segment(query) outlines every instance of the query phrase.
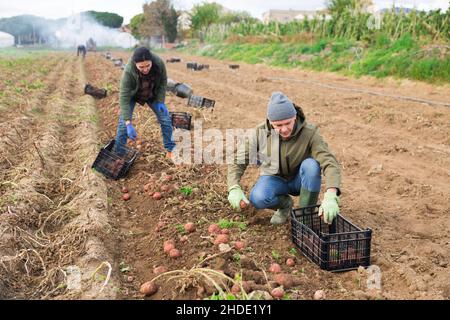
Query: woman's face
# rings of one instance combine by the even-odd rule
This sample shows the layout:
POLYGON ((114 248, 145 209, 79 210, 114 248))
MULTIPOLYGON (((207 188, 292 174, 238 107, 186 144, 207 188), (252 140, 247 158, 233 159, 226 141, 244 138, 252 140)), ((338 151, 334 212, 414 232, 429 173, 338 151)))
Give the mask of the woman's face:
POLYGON ((136 65, 137 68, 142 74, 147 75, 150 71, 152 66, 152 62, 149 60, 145 60, 147 61, 137 62, 136 65))

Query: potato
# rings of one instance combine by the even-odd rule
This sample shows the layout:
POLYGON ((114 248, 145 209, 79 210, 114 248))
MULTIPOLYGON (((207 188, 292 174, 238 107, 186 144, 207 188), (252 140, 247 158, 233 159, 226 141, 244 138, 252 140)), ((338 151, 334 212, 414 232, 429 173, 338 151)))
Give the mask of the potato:
POLYGON ((171 250, 170 249, 169 255, 171 258, 175 258, 175 259, 181 256, 181 252, 177 249, 175 248, 171 250))
POLYGON ((237 294, 241 292, 241 286, 240 288, 239 284, 234 284, 231 289, 232 290, 230 290, 232 294, 237 294))
POLYGON ((193 224, 195 223, 189 222, 184 225, 184 230, 187 232, 191 233, 195 231, 196 229, 195 225, 193 224))
POLYGON ((286 264, 291 267, 292 267, 296 264, 295 263, 294 259, 290 258, 289 257, 286 261, 286 264))
POLYGON ((146 295, 144 296, 148 296, 152 295, 157 292, 158 288, 158 287, 153 281, 149 281, 141 285, 140 289, 140 293, 146 295))
POLYGON ((127 201, 131 199, 129 198, 131 198, 129 193, 124 193, 122 197, 124 201, 127 201))
POLYGON ((245 243, 241 241, 236 241, 234 245, 234 246, 237 250, 241 250, 245 248, 245 243))
POLYGON ((173 240, 169 240, 165 242, 164 241, 163 248, 163 249, 165 253, 169 253, 171 250, 175 248, 175 244, 173 240))
POLYGON ((167 268, 163 266, 157 266, 159 267, 155 267, 153 270, 153 272, 156 276, 157 275, 167 272, 167 268))
POLYGON ((144 192, 148 192, 150 188, 150 185, 152 184, 148 183, 145 185, 144 186, 144 192))
POLYGON ((240 207, 241 209, 245 209, 247 206, 246 202, 242 200, 240 202, 240 207))
MULTIPOLYGON (((238 294, 242 292, 241 290, 241 286, 237 283, 233 285, 230 291, 234 294, 238 294)), ((247 293, 251 291, 251 287, 249 283, 247 281, 241 281, 242 289, 247 293)))
POLYGON ((166 175, 164 178, 165 181, 170 181, 174 178, 170 175, 166 175))
POLYGON ((322 300, 326 299, 326 296, 324 291, 322 290, 317 290, 314 294, 313 298, 315 299, 313 300, 322 300))
POLYGON ((155 192, 152 197, 153 197, 154 200, 160 200, 162 198, 162 194, 159 192, 155 192))
POLYGON ((285 287, 283 288, 288 289, 292 287, 294 283, 292 278, 290 275, 286 274, 276 274, 274 278, 275 282, 279 285, 285 287))
POLYGON ((128 276, 127 278, 127 282, 130 283, 134 281, 134 277, 132 276, 128 276))
POLYGON ((230 230, 225 228, 221 230, 220 233, 223 234, 230 234, 230 230))
POLYGON ((284 289, 282 287, 278 287, 276 288, 271 291, 271 295, 275 298, 277 299, 281 299, 284 295, 284 289))
POLYGON ((122 193, 129 193, 129 192, 128 188, 124 186, 123 188, 122 186, 122 193))
POLYGON ((217 224, 211 224, 208 229, 208 232, 211 234, 216 234, 220 233, 221 229, 220 228, 217 224))
POLYGON ((214 243, 216 245, 221 244, 225 244, 229 242, 229 236, 226 234, 219 234, 215 240, 214 243))
POLYGON ((281 271, 281 266, 279 264, 275 263, 273 263, 269 268, 269 272, 276 273, 280 273, 281 271))

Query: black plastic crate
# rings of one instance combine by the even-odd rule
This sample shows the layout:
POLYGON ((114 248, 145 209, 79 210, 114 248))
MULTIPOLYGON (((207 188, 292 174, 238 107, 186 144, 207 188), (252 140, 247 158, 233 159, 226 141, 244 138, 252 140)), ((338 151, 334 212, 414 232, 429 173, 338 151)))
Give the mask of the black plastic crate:
POLYGON ((116 140, 112 139, 101 149, 99 153, 92 166, 92 168, 101 173, 106 177, 112 179, 116 180, 122 178, 126 176, 129 170, 139 155, 138 151, 123 145, 125 152, 124 156, 119 156, 113 152, 115 141, 116 140))
POLYGON ((107 90, 102 88, 98 88, 93 86, 89 84, 86 84, 84 88, 84 93, 92 96, 97 99, 102 99, 106 97, 107 95, 107 90))
POLYGON ((196 69, 198 64, 195 62, 188 62, 187 65, 187 69, 191 69, 195 70, 196 69))
POLYGON ((169 114, 171 118, 172 124, 173 127, 186 130, 190 130, 191 128, 191 123, 192 115, 186 112, 170 112, 169 114))
POLYGON ((168 59, 167 58, 166 63, 176 63, 181 62, 181 58, 174 58, 176 57, 168 59))
POLYGON ((318 215, 319 205, 293 209, 291 213, 291 219, 292 241, 310 261, 314 262, 322 269, 335 272, 356 269, 360 266, 370 266, 370 255, 372 230, 370 228, 363 230, 339 214, 330 225, 325 223, 318 215))
POLYGON ((204 69, 209 69, 209 65, 207 64, 201 64, 194 62, 188 62, 187 65, 187 69, 190 69, 196 71, 200 71, 204 69))
POLYGON ((214 108, 215 104, 215 100, 208 99, 200 96, 191 95, 190 94, 187 105, 196 107, 205 108, 214 108))

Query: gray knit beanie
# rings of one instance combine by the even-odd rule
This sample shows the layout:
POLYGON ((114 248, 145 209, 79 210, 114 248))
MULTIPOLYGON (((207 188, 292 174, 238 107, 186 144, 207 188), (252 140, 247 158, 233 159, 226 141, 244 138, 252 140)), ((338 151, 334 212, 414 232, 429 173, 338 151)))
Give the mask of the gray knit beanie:
POLYGON ((286 95, 280 92, 273 92, 268 105, 267 114, 267 118, 271 121, 276 121, 288 119, 294 117, 297 113, 293 104, 286 95))

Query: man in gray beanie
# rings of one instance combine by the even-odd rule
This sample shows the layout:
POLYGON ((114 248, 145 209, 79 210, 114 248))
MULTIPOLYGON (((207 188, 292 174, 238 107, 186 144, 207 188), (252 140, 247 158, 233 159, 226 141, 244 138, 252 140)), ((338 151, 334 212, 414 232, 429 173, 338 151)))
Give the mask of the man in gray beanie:
POLYGON ((236 210, 240 209, 241 202, 249 203, 239 183, 251 159, 257 158, 256 164, 260 165, 260 176, 250 193, 250 201, 256 209, 277 209, 271 220, 272 225, 282 224, 286 222, 293 205, 290 195, 299 196, 299 206, 303 207, 317 204, 321 186, 321 171, 326 179, 326 191, 318 213, 330 225, 339 212, 340 190, 341 178, 339 165, 334 155, 329 151, 328 146, 323 140, 316 126, 306 122, 303 111, 281 92, 274 92, 268 104, 266 121, 257 126, 254 139, 247 139, 244 149, 238 150, 238 161, 228 166, 228 199, 232 207, 236 210), (257 150, 256 158, 251 155, 251 150, 257 150), (239 164, 239 159, 244 160, 239 164))

